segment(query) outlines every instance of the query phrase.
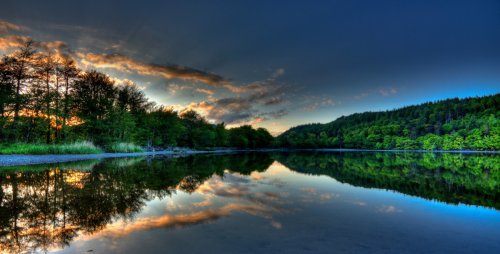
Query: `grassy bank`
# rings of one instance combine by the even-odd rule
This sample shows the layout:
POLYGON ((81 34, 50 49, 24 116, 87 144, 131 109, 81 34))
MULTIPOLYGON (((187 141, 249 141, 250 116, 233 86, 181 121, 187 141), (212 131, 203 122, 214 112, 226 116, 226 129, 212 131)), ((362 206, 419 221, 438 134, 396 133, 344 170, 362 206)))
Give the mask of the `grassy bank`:
POLYGON ((122 143, 117 143, 113 144, 106 149, 108 152, 117 153, 126 153, 139 152, 143 152, 144 150, 140 147, 132 143, 126 143, 120 142, 122 143))
POLYGON ((56 144, 52 145, 42 144, 26 144, 22 143, 12 144, 4 144, 0 145, 0 154, 94 154, 101 153, 104 151, 90 142, 76 142, 71 144, 56 144))

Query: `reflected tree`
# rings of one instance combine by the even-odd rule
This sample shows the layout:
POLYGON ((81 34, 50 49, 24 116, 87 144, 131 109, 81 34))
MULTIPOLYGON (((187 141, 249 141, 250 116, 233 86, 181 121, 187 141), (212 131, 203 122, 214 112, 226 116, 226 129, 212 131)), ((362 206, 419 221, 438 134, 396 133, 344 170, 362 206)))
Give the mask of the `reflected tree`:
POLYGON ((13 253, 44 251, 57 247, 67 247, 76 236, 83 234, 92 234, 104 229, 106 225, 117 219, 131 219, 144 207, 146 202, 155 198, 164 198, 179 190, 192 193, 205 181, 214 175, 223 176, 225 169, 246 174, 255 170, 264 171, 273 161, 269 155, 240 154, 225 156, 204 155, 173 158, 155 159, 141 157, 104 160, 98 164, 86 162, 47 166, 22 167, 5 169, 0 175, 0 250, 13 253))

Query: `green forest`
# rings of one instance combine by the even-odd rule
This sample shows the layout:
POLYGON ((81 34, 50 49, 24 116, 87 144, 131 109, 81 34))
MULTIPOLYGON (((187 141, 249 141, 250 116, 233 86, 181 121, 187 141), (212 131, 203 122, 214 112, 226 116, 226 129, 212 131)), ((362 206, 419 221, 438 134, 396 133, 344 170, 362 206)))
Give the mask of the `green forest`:
MULTIPOLYGON (((69 55, 56 55, 37 46, 37 42, 28 41, 16 51, 3 57, 0 62, 0 148, 7 150, 6 144, 68 144, 79 142, 104 148, 109 151, 134 150, 133 145, 131 149, 120 149, 120 144, 134 144, 141 147, 182 147, 210 149, 217 147, 248 148, 330 148, 404 150, 500 150, 499 94, 489 96, 460 99, 456 98, 381 112, 367 112, 343 116, 327 124, 311 124, 294 127, 274 139, 265 128, 255 129, 249 125, 227 129, 224 123, 212 124, 195 111, 176 112, 172 108, 152 103, 135 84, 117 85, 110 76, 95 70, 80 70, 69 55)), ((63 147, 59 151, 71 150, 63 147)))
POLYGON ((0 143, 45 144, 65 144, 84 141, 111 150, 118 143, 130 143, 145 147, 171 147, 175 146, 197 148, 224 147, 255 148, 271 147, 273 138, 266 129, 255 129, 248 125, 226 130, 224 123, 216 124, 209 123, 195 111, 177 112, 169 108, 151 102, 136 85, 116 85, 111 77, 94 70, 85 71, 78 69, 74 60, 69 55, 57 55, 40 49, 35 41, 28 41, 16 51, 3 57, 0 63, 0 143))
POLYGON ((402 150, 500 150, 500 124, 499 117, 500 93, 489 96, 461 99, 457 98, 425 103, 420 105, 404 107, 399 109, 381 112, 372 112, 358 113, 347 116, 343 116, 329 123, 323 124, 311 124, 294 127, 280 135, 275 142, 277 146, 299 148, 332 148, 402 150))

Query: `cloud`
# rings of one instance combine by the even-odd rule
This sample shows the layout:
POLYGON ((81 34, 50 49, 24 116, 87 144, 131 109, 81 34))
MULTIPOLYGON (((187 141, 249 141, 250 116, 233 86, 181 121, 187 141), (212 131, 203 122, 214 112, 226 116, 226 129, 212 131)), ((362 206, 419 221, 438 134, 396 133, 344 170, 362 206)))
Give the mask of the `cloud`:
POLYGON ((274 111, 263 113, 262 112, 261 116, 266 117, 270 117, 274 119, 279 119, 287 115, 288 115, 289 112, 285 109, 279 109, 281 110, 274 111))
POLYGON ((162 228, 175 228, 209 222, 228 216, 235 212, 242 212, 254 215, 260 215, 265 217, 266 215, 278 211, 271 207, 265 207, 258 204, 246 204, 230 203, 219 208, 211 208, 201 211, 190 213, 173 215, 167 214, 158 217, 150 218, 140 218, 132 222, 120 221, 107 225, 105 229, 92 235, 85 236, 81 236, 80 239, 90 240, 91 239, 99 239, 103 237, 116 238, 128 235, 134 232, 162 228))
MULTIPOLYGON (((239 86, 239 92, 246 94, 229 97, 215 99, 209 91, 203 91, 198 88, 194 91, 205 92, 209 95, 209 101, 193 102, 184 107, 184 110, 194 110, 201 114, 211 122, 223 122, 232 126, 247 124, 254 125, 270 119, 278 119, 288 114, 287 110, 283 109, 272 111, 265 111, 263 108, 276 106, 287 102, 286 98, 290 92, 289 87, 281 83, 277 82, 275 78, 284 74, 284 69, 279 69, 272 74, 270 78, 265 80, 251 83, 243 86, 239 86)), ((184 87, 174 86, 173 91, 189 89, 184 87)))
POLYGON ((275 221, 271 221, 271 226, 276 229, 280 229, 282 228, 282 224, 279 222, 275 221))
POLYGON ((0 50, 7 50, 13 48, 17 48, 21 46, 30 39, 30 38, 26 36, 12 35, 8 35, 6 36, 0 37, 0 50))
POLYGON ((368 93, 364 92, 353 96, 354 99, 359 100, 368 96, 370 94, 368 93))
POLYGON ((349 202, 351 203, 358 206, 365 206, 368 204, 366 202, 362 201, 351 201, 353 202, 349 202))
MULTIPOLYGON (((33 46, 36 49, 49 52, 53 54, 56 58, 61 59, 65 59, 72 54, 68 46, 65 42, 61 41, 34 41, 33 46)), ((27 36, 13 35, 7 35, 0 38, 0 51, 10 51, 21 47, 27 43, 31 38, 27 36)))
MULTIPOLYGON (((27 36, 13 35, 8 35, 6 36, 0 37, 0 49, 16 48, 21 46, 32 39, 27 36)), ((33 47, 40 49, 45 50, 59 51, 68 50, 68 46, 65 42, 61 41, 34 41, 33 47)))
POLYGON ((304 100, 303 100, 305 105, 303 106, 303 110, 309 112, 315 111, 316 109, 325 107, 334 106, 338 104, 340 104, 340 102, 335 101, 331 98, 326 97, 310 96, 305 96, 304 100))
POLYGON ((182 85, 175 83, 171 83, 166 86, 167 91, 172 95, 176 95, 179 92, 185 90, 189 90, 194 89, 191 87, 186 85, 182 85))
POLYGON ((203 93, 209 96, 213 95, 215 92, 212 90, 201 88, 196 88, 194 91, 196 92, 203 93))
POLYGON ((83 64, 97 68, 108 68, 127 73, 136 73, 140 75, 155 76, 161 77, 167 79, 178 79, 197 82, 201 82, 218 87, 225 87, 231 90, 232 86, 230 83, 221 76, 216 74, 203 71, 188 67, 176 65, 169 65, 147 64, 121 54, 107 54, 85 53, 79 53, 77 54, 83 64))
POLYGON ((353 99, 360 100, 364 98, 375 94, 376 95, 377 93, 382 96, 390 96, 394 95, 398 93, 397 89, 393 88, 394 87, 390 87, 388 88, 381 88, 377 91, 378 90, 372 90, 360 93, 353 96, 352 97, 353 99))
MULTIPOLYGON (((194 93, 203 94, 207 96, 208 101, 215 101, 214 95, 216 92, 215 90, 207 88, 197 87, 191 84, 187 84, 169 83, 166 87, 167 91, 172 95, 176 95, 183 91, 185 91, 190 92, 192 96, 193 94, 194 93)), ((182 111, 183 107, 181 106, 180 110, 182 111)))
POLYGON ((393 95, 397 93, 397 90, 393 88, 383 88, 379 90, 379 93, 383 96, 388 96, 393 95))
POLYGON ((377 209, 378 212, 385 213, 398 213, 402 211, 402 210, 392 205, 384 205, 378 208, 377 209))
POLYGON ((249 98, 243 97, 232 97, 228 98, 218 99, 212 101, 192 102, 184 110, 195 110, 212 122, 223 122, 227 124, 236 125, 246 124, 255 125, 261 122, 271 119, 278 119, 288 114, 288 111, 284 109, 276 110, 278 111, 261 112, 253 107, 256 103, 249 98))
POLYGON ((27 30, 27 28, 23 26, 18 25, 4 21, 0 20, 0 34, 5 33, 7 33, 13 31, 23 31, 27 30))
POLYGON ((121 86, 134 86, 141 90, 145 90, 147 87, 142 85, 138 85, 137 83, 132 80, 126 78, 122 79, 121 79, 111 76, 110 79, 116 84, 114 85, 121 86))
POLYGON ((65 51, 69 51, 69 47, 68 47, 67 43, 66 43, 62 41, 42 41, 40 42, 35 42, 35 47, 46 50, 65 51))

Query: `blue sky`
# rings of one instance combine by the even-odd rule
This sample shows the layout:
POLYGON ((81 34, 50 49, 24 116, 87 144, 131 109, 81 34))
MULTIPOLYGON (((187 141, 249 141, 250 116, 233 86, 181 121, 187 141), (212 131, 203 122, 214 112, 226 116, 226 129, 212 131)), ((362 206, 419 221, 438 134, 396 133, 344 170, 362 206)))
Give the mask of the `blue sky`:
POLYGON ((369 110, 384 110, 431 100, 492 94, 500 92, 500 1, 442 1, 176 1, 49 1, 3 1, 0 11, 0 21, 16 25, 23 29, 0 29, 0 50, 9 51, 6 42, 17 36, 29 36, 39 41, 49 42, 58 41, 65 42, 62 50, 71 51, 83 69, 97 69, 115 77, 117 83, 133 82, 140 86, 149 97, 159 104, 172 105, 179 110, 189 108, 197 110, 213 122, 223 121, 230 126, 250 123, 267 128, 276 133, 294 125, 311 122, 328 122, 342 115, 369 110))

